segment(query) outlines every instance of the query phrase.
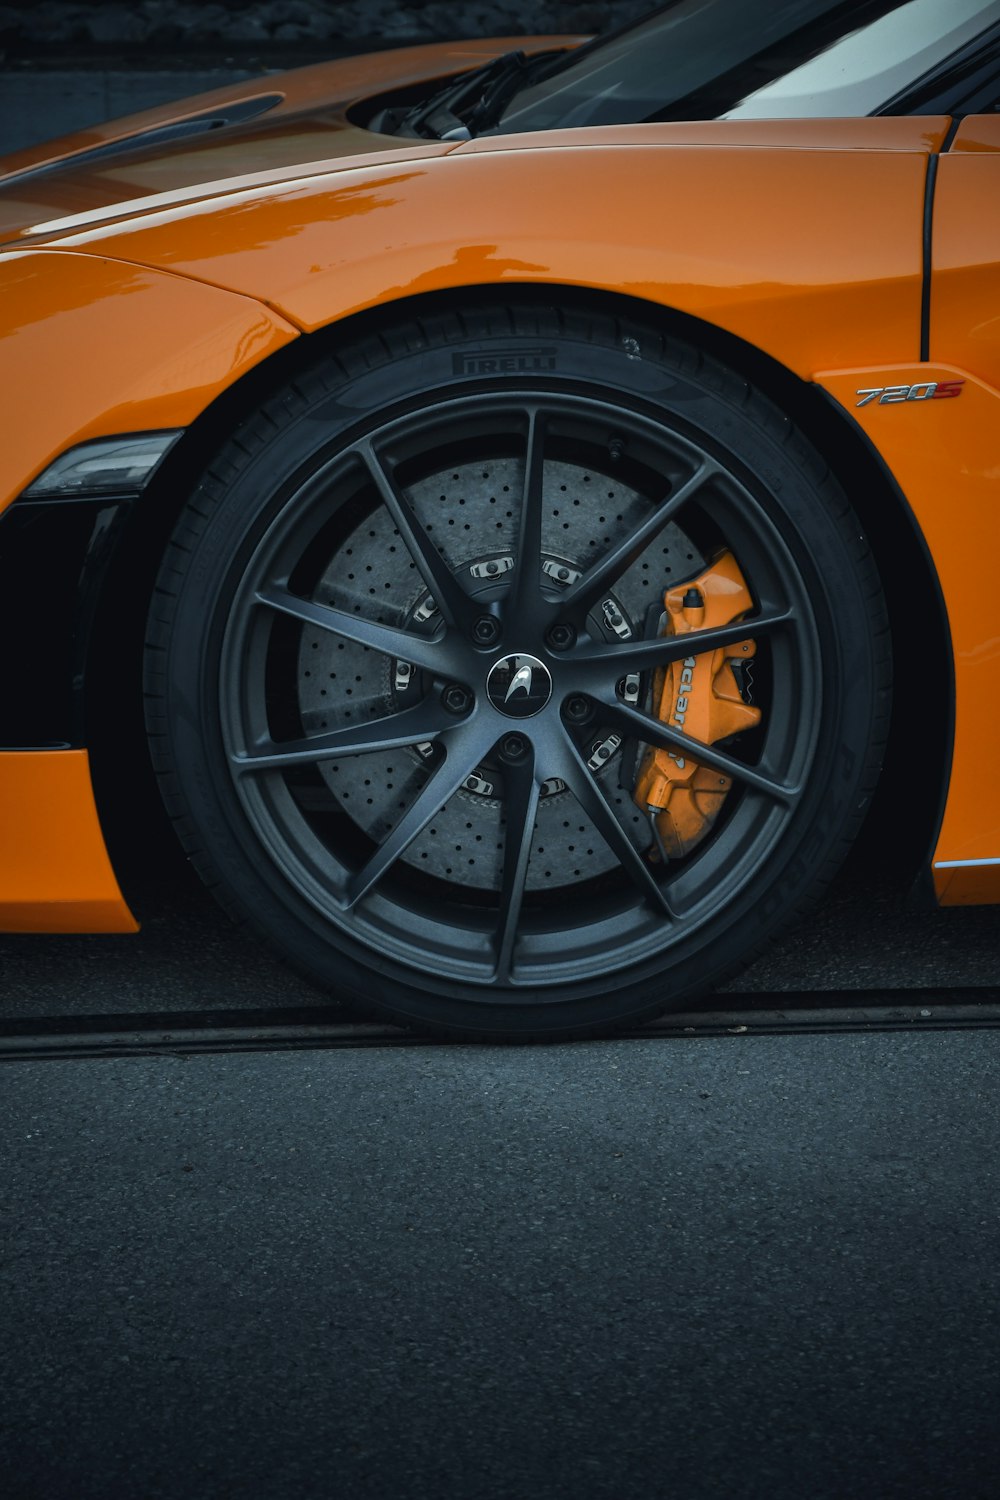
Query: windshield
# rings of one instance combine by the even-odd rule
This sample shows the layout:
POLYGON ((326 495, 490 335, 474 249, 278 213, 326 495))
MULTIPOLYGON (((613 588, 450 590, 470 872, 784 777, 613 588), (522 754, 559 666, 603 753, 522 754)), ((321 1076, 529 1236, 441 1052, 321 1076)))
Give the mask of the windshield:
POLYGON ((858 117, 875 113, 905 88, 1000 19, 1000 0, 791 0, 775 0, 765 7, 757 0, 676 0, 645 20, 574 55, 512 97, 493 129, 500 133, 661 120, 693 120, 717 118, 858 117))

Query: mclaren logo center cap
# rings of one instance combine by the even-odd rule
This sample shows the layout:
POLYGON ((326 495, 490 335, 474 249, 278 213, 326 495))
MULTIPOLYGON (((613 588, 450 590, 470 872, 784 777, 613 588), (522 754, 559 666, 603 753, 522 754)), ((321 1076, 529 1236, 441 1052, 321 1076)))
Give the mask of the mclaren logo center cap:
POLYGON ((492 704, 499 712, 514 718, 528 718, 540 712, 550 701, 553 686, 550 672, 537 658, 523 653, 504 657, 493 665, 487 678, 487 693, 492 704))

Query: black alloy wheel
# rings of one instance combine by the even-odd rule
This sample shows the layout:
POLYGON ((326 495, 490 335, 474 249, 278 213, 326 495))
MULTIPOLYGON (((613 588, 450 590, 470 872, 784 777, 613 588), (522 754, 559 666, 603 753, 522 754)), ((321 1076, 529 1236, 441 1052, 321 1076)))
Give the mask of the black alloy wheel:
POLYGON ((888 714, 888 635, 875 568, 845 499, 807 445, 760 395, 691 350, 651 334, 530 306, 438 318, 433 330, 406 326, 316 363, 247 422, 211 467, 179 523, 153 599, 147 666, 150 742, 166 800, 190 855, 227 906, 309 974, 350 1002, 451 1034, 531 1038, 593 1034, 675 1007, 744 961, 840 862, 875 783, 888 714), (692 655, 738 647, 755 642, 754 670, 737 677, 745 700, 760 708, 759 726, 711 744, 695 741, 653 711, 659 669, 692 655), (729 788, 718 821, 682 859, 662 859, 654 821, 633 795, 643 745, 691 758, 729 788), (662 635, 663 591, 696 577, 727 551, 735 558, 754 602, 748 616, 692 636, 662 635))

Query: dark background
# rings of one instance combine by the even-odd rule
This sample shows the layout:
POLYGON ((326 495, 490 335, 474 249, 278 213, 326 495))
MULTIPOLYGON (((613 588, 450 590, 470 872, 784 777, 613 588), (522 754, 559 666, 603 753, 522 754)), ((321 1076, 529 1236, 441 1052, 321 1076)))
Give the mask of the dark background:
POLYGON ((142 0, 137 4, 84 4, 69 0, 15 0, 0 7, 0 45, 11 60, 70 51, 121 50, 134 60, 146 49, 286 48, 319 39, 338 45, 361 41, 395 45, 460 36, 507 35, 523 32, 593 32, 620 25, 652 8, 648 0, 593 0, 576 5, 547 0, 468 0, 445 4, 437 0, 222 0, 218 3, 194 4, 178 0, 142 0))
POLYGON ((243 79, 359 52, 458 38, 555 32, 579 35, 617 28, 652 8, 647 0, 600 0, 574 5, 552 0, 464 0, 447 4, 432 0, 234 0, 204 4, 173 0, 86 4, 73 0, 15 0, 0 4, 0 156, 100 123, 238 82, 243 79))

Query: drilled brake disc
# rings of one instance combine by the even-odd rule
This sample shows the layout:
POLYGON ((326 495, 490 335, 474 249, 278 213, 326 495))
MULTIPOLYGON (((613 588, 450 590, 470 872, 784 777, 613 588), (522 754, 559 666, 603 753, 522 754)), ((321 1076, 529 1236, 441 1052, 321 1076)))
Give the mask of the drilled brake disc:
MULTIPOLYGON (((408 492, 417 516, 471 593, 492 597, 512 564, 516 543, 517 503, 523 487, 523 460, 500 458, 459 465, 412 485, 408 492)), ((309 734, 384 715, 418 699, 422 691, 418 673, 366 647, 306 627, 299 647, 298 692, 303 732, 309 734)), ((650 499, 604 475, 566 462, 545 462, 542 567, 555 590, 570 583, 621 534, 635 527, 649 510, 650 499)), ((386 509, 379 507, 343 540, 315 588, 315 599, 392 625, 434 629, 433 602, 386 509)), ((503 773, 500 764, 486 760, 406 851, 405 862, 431 876, 481 890, 498 890, 503 839, 503 773)), ((327 761, 318 770, 333 800, 372 840, 381 841, 413 801, 427 777, 431 746, 418 746, 327 761)), ((536 891, 582 882, 617 867, 618 861, 569 792, 557 782, 547 784, 539 807, 526 887, 536 891)), ((679 527, 670 525, 621 578, 591 618, 591 630, 609 639, 642 634, 649 607, 661 601, 664 588, 704 566, 704 560, 679 527)), ((621 740, 595 722, 588 743, 592 770, 605 784, 621 821, 638 849, 649 847, 649 824, 632 799, 633 767, 624 761, 621 740)), ((638 692, 638 681, 623 686, 626 694, 638 692)))

